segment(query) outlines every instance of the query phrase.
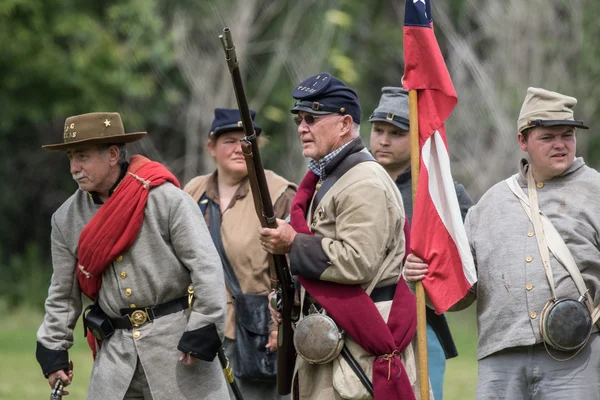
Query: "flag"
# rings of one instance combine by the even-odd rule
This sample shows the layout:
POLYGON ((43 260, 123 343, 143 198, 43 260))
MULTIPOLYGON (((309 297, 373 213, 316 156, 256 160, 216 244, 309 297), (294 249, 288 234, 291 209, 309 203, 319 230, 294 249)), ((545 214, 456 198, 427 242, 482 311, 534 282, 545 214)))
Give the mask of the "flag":
POLYGON ((404 48, 405 68, 403 82, 407 90, 417 89, 418 99, 419 146, 421 150, 419 183, 412 216, 411 252, 429 264, 429 271, 422 283, 437 313, 442 313, 463 298, 477 280, 474 264, 462 219, 450 167, 450 161, 444 123, 457 103, 457 96, 434 34, 429 0, 406 0, 404 28, 404 48))

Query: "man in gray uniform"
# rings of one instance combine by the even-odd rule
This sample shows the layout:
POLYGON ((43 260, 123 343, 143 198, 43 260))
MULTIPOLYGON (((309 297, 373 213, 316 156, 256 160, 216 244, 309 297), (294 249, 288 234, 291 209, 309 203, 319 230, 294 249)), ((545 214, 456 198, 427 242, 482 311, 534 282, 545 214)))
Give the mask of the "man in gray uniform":
POLYGON ((142 156, 134 156, 127 162, 125 144, 142 138, 146 132, 125 133, 119 113, 92 113, 67 118, 62 143, 44 146, 47 150, 66 151, 70 161, 70 172, 80 188, 53 214, 51 235, 53 274, 46 304, 46 315, 37 335, 37 359, 51 387, 60 378, 66 386, 72 382, 72 366, 69 362, 68 349, 73 345, 75 325, 82 310, 82 292, 95 302, 84 314, 84 324, 95 358, 87 399, 187 399, 194 398, 223 399, 228 397, 226 385, 219 363, 212 362, 222 342, 225 319, 225 290, 221 263, 197 205, 191 197, 180 189, 177 180, 165 167, 142 156))
MULTIPOLYGON (((397 87, 383 87, 379 105, 370 116, 371 127, 370 142, 371 153, 384 168, 395 182, 401 194, 407 219, 411 223, 413 210, 412 199, 411 157, 408 93, 405 89, 397 87)), ((444 315, 436 315, 432 308, 427 308, 427 333, 429 374, 432 388, 436 400, 443 400, 443 388, 446 359, 452 358, 458 355, 451 333, 444 315)), ((473 204, 463 185, 454 182, 462 217, 465 218, 468 210, 473 204)))
MULTIPOLYGON (((546 304, 549 299, 576 299, 581 295, 574 281, 581 275, 590 296, 589 310, 600 301, 600 251, 599 247, 600 227, 600 173, 586 166, 583 159, 575 157, 577 128, 587 129, 583 122, 574 120, 573 109, 577 102, 575 98, 538 88, 528 88, 518 121, 518 139, 521 149, 529 154, 529 161, 522 159, 518 175, 492 187, 468 213, 465 224, 478 273, 478 282, 471 292, 452 309, 457 310, 467 307, 477 298, 479 378, 477 392, 477 399, 584 399, 589 400, 600 399, 600 341, 596 327, 586 341, 574 351, 564 352, 552 347, 543 337, 540 323, 547 310, 546 304), (575 263, 570 263, 558 253, 550 252, 547 263, 542 261, 555 242, 550 240, 551 225, 533 225, 537 220, 533 211, 531 221, 525 210, 533 210, 535 203, 539 204, 540 218, 547 218, 558 233, 558 241, 564 241, 575 263), (548 264, 553 276, 556 298, 543 264, 548 264), (581 273, 570 274, 567 269, 569 263, 581 273), (530 208, 526 207, 524 200, 528 195, 530 208)), ((420 281, 427 273, 427 264, 414 255, 409 255, 404 273, 409 281, 420 281)), ((569 331, 567 325, 552 333, 562 335, 569 331)))

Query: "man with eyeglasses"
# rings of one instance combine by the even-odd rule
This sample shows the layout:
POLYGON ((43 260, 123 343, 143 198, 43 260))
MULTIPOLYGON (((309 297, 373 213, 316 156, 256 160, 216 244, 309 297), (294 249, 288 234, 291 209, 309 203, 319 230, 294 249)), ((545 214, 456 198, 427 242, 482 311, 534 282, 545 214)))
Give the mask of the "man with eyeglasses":
MULTIPOLYGON (((302 181, 292 204, 289 223, 277 219, 277 229, 260 228, 262 246, 272 254, 289 254, 291 270, 301 285, 301 315, 296 327, 294 340, 298 354, 292 394, 294 399, 311 399, 368 398, 369 393, 377 398, 390 395, 394 398, 413 399, 416 376, 412 341, 416 326, 414 297, 399 273, 405 253, 405 215, 400 194, 391 178, 369 153, 359 136, 361 109, 356 93, 341 81, 328 73, 322 73, 304 80, 291 92, 296 101, 292 110, 304 156, 310 159, 308 172, 302 181), (320 330, 327 326, 327 333, 320 330)), ((280 324, 282 316, 272 309, 273 319, 280 324)))

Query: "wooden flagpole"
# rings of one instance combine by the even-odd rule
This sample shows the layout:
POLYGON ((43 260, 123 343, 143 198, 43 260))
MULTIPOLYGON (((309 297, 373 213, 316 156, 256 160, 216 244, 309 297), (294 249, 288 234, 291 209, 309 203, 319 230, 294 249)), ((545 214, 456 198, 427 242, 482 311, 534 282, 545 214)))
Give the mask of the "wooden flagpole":
MULTIPOLYGON (((425 292, 421 280, 415 284, 416 290, 417 327, 418 361, 419 372, 420 400, 429 400, 428 352, 427 347, 426 314, 425 292)), ((411 153, 411 169, 412 189, 413 211, 416 201, 416 197, 420 168, 420 157, 419 134, 418 119, 417 90, 409 90, 409 113, 410 131, 411 153)))

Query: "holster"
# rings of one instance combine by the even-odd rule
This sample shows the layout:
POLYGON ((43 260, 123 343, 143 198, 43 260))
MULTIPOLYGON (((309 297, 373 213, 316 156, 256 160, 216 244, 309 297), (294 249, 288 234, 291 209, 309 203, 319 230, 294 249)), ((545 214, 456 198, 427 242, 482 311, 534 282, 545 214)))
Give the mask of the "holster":
POLYGON ((87 334, 88 329, 97 340, 102 341, 109 337, 114 333, 115 329, 109 317, 104 312, 97 303, 95 303, 85 308, 83 319, 84 333, 85 337, 87 334))

